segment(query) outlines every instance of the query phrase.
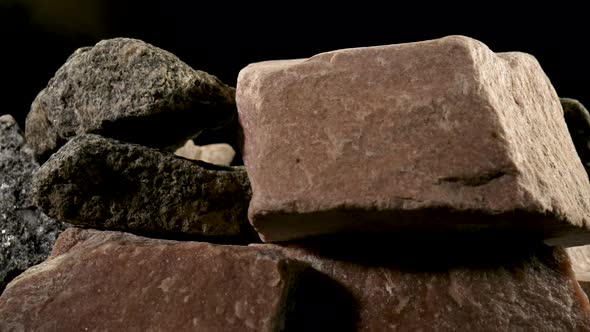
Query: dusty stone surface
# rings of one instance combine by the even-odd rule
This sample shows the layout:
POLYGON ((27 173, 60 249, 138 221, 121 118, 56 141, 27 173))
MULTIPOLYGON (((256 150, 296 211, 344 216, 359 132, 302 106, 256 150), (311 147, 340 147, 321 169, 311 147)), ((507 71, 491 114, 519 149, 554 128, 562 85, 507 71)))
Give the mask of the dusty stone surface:
POLYGON ((590 114, 583 104, 577 100, 569 98, 562 98, 560 99, 564 112, 564 117, 577 152, 583 164, 587 174, 590 174, 590 114))
POLYGON ((9 115, 2 115, 0 119, 0 293, 11 279, 31 266, 39 263, 47 258, 56 239, 60 232, 65 229, 65 225, 48 217, 32 206, 30 194, 31 188, 31 180, 39 165, 34 161, 31 150, 25 143, 23 135, 14 118, 9 115))
POLYGON ((250 219, 265 241, 282 241, 335 232, 437 232, 491 234, 543 238, 547 243, 568 246, 589 243, 590 184, 569 136, 558 96, 536 59, 525 53, 495 53, 479 41, 461 36, 452 36, 424 42, 340 50, 319 54, 307 59, 262 62, 248 65, 239 74, 236 94, 239 116, 244 132, 243 159, 252 183, 253 194, 249 214, 250 219))
POLYGON ((68 229, 59 238, 50 259, 28 270, 10 283, 0 298, 0 330, 5 331, 75 331, 178 331, 182 330, 209 331, 278 331, 284 328, 289 299, 300 275, 306 266, 264 249, 241 246, 225 246, 194 242, 181 242, 143 238, 126 233, 76 229, 68 229))
POLYGON ((39 207, 48 215, 56 219, 78 225, 100 229, 128 231, 133 233, 171 239, 199 239, 215 242, 246 243, 259 241, 258 236, 248 222, 247 211, 251 192, 248 177, 243 167, 223 167, 176 157, 172 154, 134 144, 127 143, 91 134, 78 136, 71 140, 49 159, 35 174, 32 193, 34 204, 39 207))
POLYGON ((223 143, 210 144, 202 146, 195 145, 193 140, 187 140, 187 142, 180 148, 175 151, 174 154, 192 160, 200 160, 217 165, 230 166, 234 157, 236 154, 233 148, 229 144, 223 143))
POLYGON ((580 246, 567 248, 566 250, 568 254, 571 261, 572 268, 575 274, 577 280, 587 296, 590 296, 590 246, 586 245, 587 246, 580 246))
POLYGON ((212 130, 236 120, 235 89, 222 83, 216 77, 190 67, 173 54, 140 40, 125 38, 116 38, 101 41, 94 46, 81 48, 75 51, 35 99, 26 120, 26 136, 38 159, 44 160, 73 136, 85 133, 96 133, 105 136, 158 148, 175 149, 189 138, 196 136, 205 129, 212 130))
POLYGON ((590 306, 586 297, 575 279, 566 252, 560 247, 534 246, 529 248, 486 246, 471 242, 469 247, 438 245, 433 243, 433 247, 417 246, 401 241, 399 246, 376 245, 376 243, 395 243, 382 241, 373 243, 336 245, 319 241, 313 244, 282 246, 271 244, 256 244, 252 246, 277 250, 289 257, 309 263, 312 267, 343 286, 353 299, 349 304, 355 308, 356 316, 340 316, 344 319, 351 319, 355 331, 431 331, 584 331, 590 329, 590 306))

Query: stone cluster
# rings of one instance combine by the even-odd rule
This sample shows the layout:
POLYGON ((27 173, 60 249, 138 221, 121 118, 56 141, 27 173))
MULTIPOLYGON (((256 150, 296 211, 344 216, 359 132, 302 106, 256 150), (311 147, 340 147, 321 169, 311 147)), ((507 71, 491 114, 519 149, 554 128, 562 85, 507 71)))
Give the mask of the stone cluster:
MULTIPOLYGON (((54 245, 50 255, 22 265, 0 297, 0 330, 396 331, 590 330, 590 303, 582 288, 589 260, 579 246, 590 243, 590 183, 586 170, 588 112, 578 101, 559 98, 536 59, 524 53, 495 53, 477 40, 457 35, 429 41, 331 51, 301 60, 268 61, 250 64, 239 73, 236 90, 203 71, 195 70, 170 53, 136 39, 117 38, 75 51, 33 102, 24 130, 29 150, 20 135, 9 151, 28 149, 25 160, 3 162, 2 167, 25 174, 26 207, 51 225, 61 232, 66 222, 72 225, 54 242, 42 235, 46 247, 54 245)), ((15 127, 2 116, 1 129, 15 127)))

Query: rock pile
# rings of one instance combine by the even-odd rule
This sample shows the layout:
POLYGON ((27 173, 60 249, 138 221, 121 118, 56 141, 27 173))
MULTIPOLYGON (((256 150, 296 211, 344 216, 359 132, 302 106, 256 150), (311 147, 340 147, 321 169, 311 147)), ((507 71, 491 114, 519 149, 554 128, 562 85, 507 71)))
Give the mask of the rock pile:
POLYGON ((2 292, 8 282, 31 266, 40 263, 48 257, 52 247, 59 234, 67 225, 54 221, 32 205, 31 188, 31 178, 40 166, 34 161, 32 151, 25 143, 23 135, 14 118, 9 115, 0 116, 0 292, 2 292))
POLYGON ((458 35, 425 42, 332 51, 301 60, 271 61, 251 64, 240 72, 234 102, 234 89, 205 73, 194 70, 169 53, 134 39, 107 40, 75 52, 38 96, 27 119, 26 136, 42 165, 32 180, 33 204, 55 219, 82 227, 62 232, 49 258, 15 278, 0 297, 0 330, 64 330, 339 331, 424 330, 449 331, 590 330, 590 303, 576 280, 566 251, 561 246, 590 244, 590 183, 568 130, 559 98, 534 57, 520 53, 495 53, 476 40, 458 35), (230 143, 246 167, 216 165, 191 159, 204 153, 195 144, 230 143), (228 133, 224 140, 210 141, 221 133, 228 133))

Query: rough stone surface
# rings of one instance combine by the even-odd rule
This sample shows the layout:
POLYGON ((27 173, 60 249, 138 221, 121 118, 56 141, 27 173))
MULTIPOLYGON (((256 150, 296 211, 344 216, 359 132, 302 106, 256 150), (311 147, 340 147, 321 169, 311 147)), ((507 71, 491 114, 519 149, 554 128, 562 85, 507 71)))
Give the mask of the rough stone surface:
POLYGON ((586 108, 577 100, 568 98, 562 98, 560 99, 564 112, 565 120, 577 152, 583 164, 587 174, 590 174, 590 114, 586 108))
POLYGON ((73 136, 85 133, 92 133, 153 147, 174 149, 191 137, 196 136, 205 129, 213 129, 230 123, 236 118, 235 89, 224 84, 215 77, 204 72, 193 69, 172 54, 140 40, 124 38, 102 40, 93 47, 80 48, 72 54, 36 98, 26 119, 26 137, 38 158, 43 161, 73 136))
POLYGON ((571 261, 572 268, 575 274, 577 280, 584 291, 590 297, 590 246, 578 246, 576 247, 571 247, 566 249, 568 254, 571 261))
POLYGON ((223 143, 210 144, 202 146, 195 145, 193 140, 187 140, 187 142, 180 148, 175 151, 174 154, 192 160, 199 160, 218 165, 226 166, 230 166, 235 155, 236 154, 233 148, 229 144, 223 143))
POLYGON ((239 246, 226 246, 194 242, 181 242, 143 238, 126 233, 73 229, 68 229, 60 236, 50 259, 28 270, 10 283, 0 298, 0 331, 176 331, 283 331, 290 298, 299 275, 305 270, 306 266, 264 249, 239 246))
POLYGON ((126 143, 92 134, 78 136, 71 140, 42 165, 33 180, 33 199, 35 204, 51 217, 77 225, 101 229, 127 231, 143 235, 175 239, 204 239, 215 242, 247 243, 260 240, 248 222, 247 211, 251 192, 248 177, 243 167, 223 167, 177 157, 172 154, 134 144, 126 143))
POLYGON ((430 247, 411 245, 411 241, 396 247, 378 246, 374 243, 335 245, 319 241, 313 245, 283 247, 273 244, 256 244, 251 246, 280 250, 286 256, 309 263, 314 268, 339 284, 350 293, 357 316, 341 316, 345 319, 351 319, 355 331, 579 331, 590 330, 590 304, 574 277, 567 255, 560 247, 534 246, 528 248, 487 246, 470 243, 469 247, 434 244, 430 247))
POLYGON ((40 167, 33 159, 31 149, 26 146, 23 136, 14 118, 9 115, 0 116, 0 294, 9 281, 32 265, 37 264, 47 258, 58 235, 65 228, 64 224, 51 219, 32 206, 30 196, 31 182, 34 172, 40 167))
POLYGON ((569 136, 558 96, 535 58, 525 53, 495 53, 478 41, 463 36, 451 36, 424 42, 340 50, 319 54, 308 59, 260 62, 248 65, 239 74, 236 96, 240 120, 244 133, 243 159, 252 183, 253 194, 249 214, 250 219, 265 241, 281 241, 334 232, 440 232, 542 238, 549 244, 576 245, 589 243, 590 184, 569 136))

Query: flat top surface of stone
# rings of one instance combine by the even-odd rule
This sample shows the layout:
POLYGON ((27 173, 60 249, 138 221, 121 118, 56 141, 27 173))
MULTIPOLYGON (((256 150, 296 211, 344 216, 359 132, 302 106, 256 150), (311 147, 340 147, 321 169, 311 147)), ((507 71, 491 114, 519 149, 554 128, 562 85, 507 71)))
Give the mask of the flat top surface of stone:
MULTIPOLYGON (((476 211, 490 215, 521 210, 535 217, 520 224, 532 234, 538 231, 548 238, 557 238, 586 226, 590 218, 590 184, 573 146, 555 90, 534 57, 523 53, 495 53, 478 41, 461 35, 423 42, 341 50, 319 54, 307 59, 262 62, 248 65, 239 74, 236 98, 240 120, 244 129, 244 161, 252 183, 253 193, 250 209, 251 221, 267 241, 279 241, 351 227, 355 232, 371 223, 362 221, 363 211, 417 211, 442 208, 457 212, 476 211), (324 225, 311 215, 317 212, 343 211, 347 209, 360 213, 345 226, 335 221, 324 225), (284 215, 309 214, 307 225, 291 234, 279 225, 284 215)), ((413 223, 402 214, 395 216, 401 226, 413 223)), ((493 223, 475 223, 470 228, 494 227, 493 223)), ((435 224, 452 226, 453 221, 444 218, 435 224)))
POLYGON ((169 241, 144 238, 125 233, 75 229, 68 229, 60 237, 49 260, 28 270, 10 283, 0 298, 0 330, 17 330, 168 331, 188 330, 207 331, 278 331, 283 323, 286 297, 294 276, 303 266, 264 249, 235 246, 219 246, 206 243, 169 241))

